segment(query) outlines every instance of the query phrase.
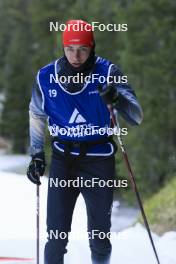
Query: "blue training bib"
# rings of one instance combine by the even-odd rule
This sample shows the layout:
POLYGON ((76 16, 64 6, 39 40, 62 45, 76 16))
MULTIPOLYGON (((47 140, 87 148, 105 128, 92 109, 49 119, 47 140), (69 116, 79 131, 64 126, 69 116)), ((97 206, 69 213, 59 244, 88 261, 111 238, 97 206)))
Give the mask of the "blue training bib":
POLYGON ((111 62, 105 59, 98 57, 96 61, 94 70, 91 74, 95 77, 93 82, 86 82, 81 90, 72 94, 64 88, 57 78, 57 70, 59 66, 59 60, 44 67, 38 72, 37 80, 42 94, 43 102, 43 108, 48 116, 50 135, 57 136, 63 140, 88 141, 96 140, 102 137, 108 136, 106 128, 110 127, 110 114, 108 108, 101 98, 97 89, 99 85, 106 85, 106 81, 109 73, 110 72, 111 62))

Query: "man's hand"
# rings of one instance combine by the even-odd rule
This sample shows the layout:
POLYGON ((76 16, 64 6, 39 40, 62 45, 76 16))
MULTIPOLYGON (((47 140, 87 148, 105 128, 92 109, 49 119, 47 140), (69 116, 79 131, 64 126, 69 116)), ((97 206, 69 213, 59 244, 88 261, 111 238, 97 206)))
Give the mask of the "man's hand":
POLYGON ((46 164, 45 163, 45 156, 43 151, 32 156, 32 159, 27 170, 27 175, 28 179, 34 183, 35 184, 39 185, 41 184, 40 180, 40 176, 43 176, 45 169, 46 164))
POLYGON ((115 85, 110 84, 110 85, 102 87, 102 85, 99 86, 98 89, 100 95, 105 103, 106 104, 113 104, 117 102, 118 96, 117 88, 115 87, 113 86, 115 85))

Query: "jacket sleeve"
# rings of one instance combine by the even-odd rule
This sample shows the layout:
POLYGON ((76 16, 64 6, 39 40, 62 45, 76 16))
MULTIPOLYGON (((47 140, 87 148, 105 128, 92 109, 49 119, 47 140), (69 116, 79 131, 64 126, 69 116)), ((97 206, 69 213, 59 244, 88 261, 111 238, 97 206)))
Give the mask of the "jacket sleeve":
MULTIPOLYGON (((118 94, 118 102, 116 107, 118 111, 125 120, 132 125, 140 125, 143 119, 143 112, 141 107, 137 99, 136 95, 134 91, 128 83, 114 83, 115 87, 117 88, 118 94)), ((120 75, 122 78, 123 74, 122 73, 116 65, 112 65, 110 72, 110 76, 111 76, 117 79, 120 75)))
POLYGON ((42 108, 43 99, 42 98, 42 94, 37 83, 35 83, 32 90, 32 95, 29 107, 29 123, 30 143, 30 154, 33 155, 44 150, 45 134, 45 128, 46 124, 47 116, 43 109, 42 108))

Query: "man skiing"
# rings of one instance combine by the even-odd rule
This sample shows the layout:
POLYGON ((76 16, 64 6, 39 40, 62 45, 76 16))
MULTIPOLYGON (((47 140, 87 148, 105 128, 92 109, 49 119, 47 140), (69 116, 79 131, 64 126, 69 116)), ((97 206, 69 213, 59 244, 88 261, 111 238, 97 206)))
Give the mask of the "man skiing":
MULTIPOLYGON (((32 159, 28 168, 27 175, 30 180, 36 184, 40 184, 40 176, 44 175, 45 165, 44 144, 46 119, 48 118, 50 133, 52 137, 52 156, 49 176, 47 210, 47 224, 48 240, 45 247, 45 264, 63 264, 68 240, 68 234, 71 230, 72 215, 77 198, 80 193, 82 194, 86 204, 88 223, 88 231, 91 235, 95 229, 99 232, 109 233, 111 225, 111 209, 113 198, 113 187, 104 186, 103 188, 98 185, 89 188, 85 186, 74 187, 73 185, 64 187, 59 185, 57 187, 50 184, 50 179, 69 182, 68 181, 78 179, 91 182, 93 178, 97 178, 106 182, 114 179, 115 167, 115 160, 114 155, 116 151, 116 146, 111 136, 108 135, 107 128, 110 127, 111 120, 109 111, 106 102, 113 103, 120 114, 132 125, 139 125, 142 120, 142 111, 135 94, 131 87, 126 83, 117 84, 112 82, 111 87, 106 79, 122 76, 119 68, 108 60, 95 55, 95 44, 93 32, 91 27, 87 22, 80 20, 69 20, 62 36, 62 40, 64 53, 62 57, 40 69, 37 75, 37 79, 36 84, 33 88, 32 96, 30 104, 30 137, 31 153, 32 159), (50 230, 54 231, 63 232, 67 235, 64 239, 59 236, 57 239, 50 236, 50 230), (73 77, 80 75, 85 81, 74 82, 74 78, 69 79, 69 75, 73 77), (104 82, 100 84, 100 79, 97 78, 93 80, 92 76, 102 76, 104 82), (74 24, 81 25, 80 30, 74 30, 74 24), (61 82, 63 78, 70 81, 61 82), (103 134, 101 128, 105 129, 103 134)), ((92 264, 110 264, 111 246, 108 236, 102 239, 97 235, 93 237, 89 236, 89 242, 91 253, 92 264)))

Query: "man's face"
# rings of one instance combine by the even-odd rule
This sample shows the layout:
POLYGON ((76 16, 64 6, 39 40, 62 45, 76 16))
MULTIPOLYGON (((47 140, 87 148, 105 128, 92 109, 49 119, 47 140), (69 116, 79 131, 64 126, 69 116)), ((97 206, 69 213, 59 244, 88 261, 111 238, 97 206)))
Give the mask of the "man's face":
POLYGON ((64 47, 65 56, 66 56, 70 64, 74 67, 78 67, 86 61, 89 56, 91 49, 90 47, 81 45, 71 45, 64 47))

